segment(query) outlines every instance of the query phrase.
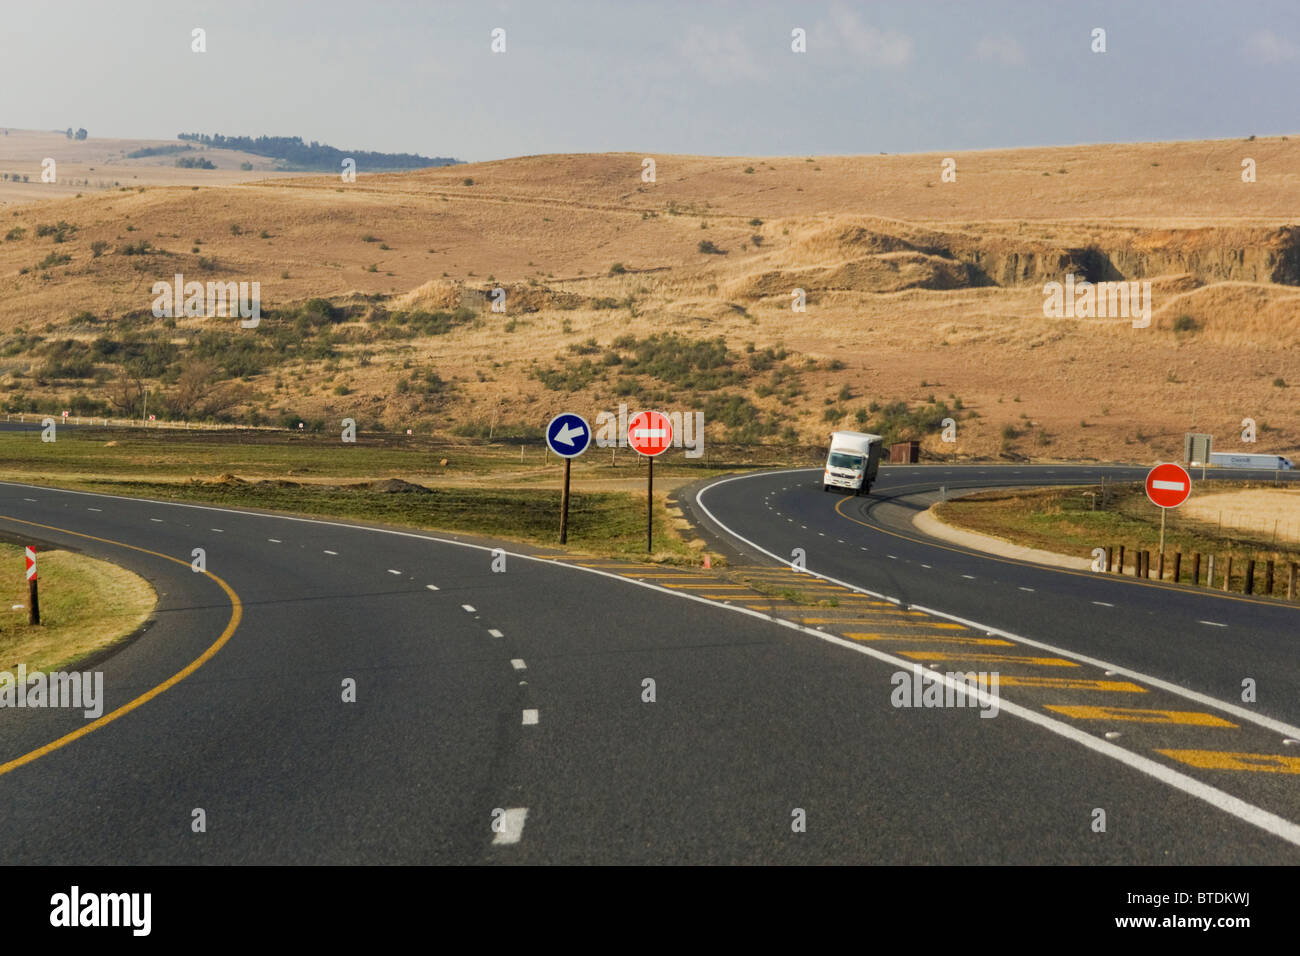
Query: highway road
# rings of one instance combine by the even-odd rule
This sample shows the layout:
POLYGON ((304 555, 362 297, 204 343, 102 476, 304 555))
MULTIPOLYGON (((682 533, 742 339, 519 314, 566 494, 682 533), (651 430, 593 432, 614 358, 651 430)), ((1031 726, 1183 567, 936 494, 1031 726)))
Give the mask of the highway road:
MULTIPOLYGON (((876 502, 823 495, 811 472, 765 473, 705 488, 697 502, 765 564, 805 546, 811 569, 840 579, 845 613, 862 587, 1140 672, 1151 706, 1213 712, 1228 724, 1137 728, 1116 741, 1033 698, 1038 686, 1007 687, 995 720, 972 708, 894 707, 894 677, 926 648, 1026 650, 978 629, 919 612, 859 639, 735 599, 738 586, 671 569, 595 560, 453 536, 0 483, 0 530, 41 543, 74 548, 130 568, 153 582, 160 600, 148 629, 99 663, 109 704, 98 721, 64 710, 0 709, 0 797, 7 809, 7 860, 43 864, 236 863, 1300 863, 1296 773, 1194 769, 1152 749, 1170 743, 1189 753, 1213 730, 1253 753, 1278 750, 1296 719, 1296 664, 1284 631, 1298 611, 996 561, 905 538, 906 493, 933 480, 930 470, 885 470, 876 502), (1239 674, 1259 680, 1258 724, 1204 702, 1238 700, 1239 674), (207 572, 191 570, 193 548, 205 549, 207 572), (1163 681, 1206 699, 1177 698, 1163 681), (355 681, 355 702, 344 701, 344 682, 355 681)), ((886 622, 901 611, 864 595, 859 613, 886 622)), ((943 480, 1049 480, 1047 474, 957 475, 943 480)))

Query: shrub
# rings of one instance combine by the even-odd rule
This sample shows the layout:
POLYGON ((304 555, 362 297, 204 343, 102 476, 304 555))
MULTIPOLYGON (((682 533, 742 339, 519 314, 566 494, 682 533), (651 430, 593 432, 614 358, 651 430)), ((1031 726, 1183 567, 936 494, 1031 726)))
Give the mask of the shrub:
POLYGON ((1198 325, 1191 315, 1183 314, 1177 317, 1172 325, 1175 332, 1192 332, 1197 330, 1198 325))
POLYGON ((725 251, 716 246, 711 240, 701 240, 697 247, 699 252, 703 254, 726 254, 725 251))

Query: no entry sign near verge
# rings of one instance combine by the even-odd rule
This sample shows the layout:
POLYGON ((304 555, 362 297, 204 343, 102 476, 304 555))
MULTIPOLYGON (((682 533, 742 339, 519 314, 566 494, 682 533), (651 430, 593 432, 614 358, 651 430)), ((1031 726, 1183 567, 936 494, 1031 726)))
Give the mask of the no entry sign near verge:
POLYGON ((1162 463, 1154 467, 1149 473, 1145 482, 1146 495, 1153 503, 1161 508, 1161 525, 1159 551, 1160 555, 1164 555, 1165 523, 1168 510, 1180 506, 1188 499, 1191 489, 1191 478, 1187 471, 1179 465, 1171 463, 1162 463))
POLYGON ((640 412, 630 420, 628 426, 628 445, 647 458, 648 472, 647 499, 647 553, 652 553, 653 497, 653 465, 654 457, 664 452, 672 445, 672 425, 667 416, 655 411, 640 412))

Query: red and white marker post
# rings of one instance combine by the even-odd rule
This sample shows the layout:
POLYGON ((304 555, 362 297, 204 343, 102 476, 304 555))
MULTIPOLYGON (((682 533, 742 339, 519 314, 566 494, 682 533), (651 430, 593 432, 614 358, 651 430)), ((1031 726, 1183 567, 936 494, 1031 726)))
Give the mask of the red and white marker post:
POLYGON ((628 423, 628 443, 631 448, 647 458, 648 468, 647 513, 647 553, 652 553, 653 495, 653 458, 671 447, 672 435, 671 421, 662 413, 651 411, 638 413, 628 423))
POLYGON ((25 550, 26 566, 26 577, 28 585, 29 597, 28 604, 30 625, 40 625, 40 619, 36 559, 36 553, 33 546, 27 546, 25 550))
POLYGON ((1170 463, 1156 465, 1149 473, 1145 482, 1147 496, 1153 503, 1161 508, 1161 526, 1159 552, 1163 556, 1165 536, 1165 520, 1168 510, 1180 506, 1188 499, 1191 489, 1191 479, 1189 473, 1179 465, 1170 463))

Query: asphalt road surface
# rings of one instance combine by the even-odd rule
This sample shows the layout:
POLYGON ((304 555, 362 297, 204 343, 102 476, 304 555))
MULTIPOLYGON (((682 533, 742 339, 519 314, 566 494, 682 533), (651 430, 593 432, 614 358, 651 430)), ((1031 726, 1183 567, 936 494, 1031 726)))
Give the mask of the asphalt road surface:
MULTIPOLYGON (((624 574, 444 536, 0 483, 0 530, 117 562, 149 579, 160 600, 147 630, 100 663, 108 703, 98 721, 68 710, 0 709, 0 798, 7 810, 7 862, 50 864, 227 863, 1300 863, 1296 774, 1201 771, 1193 787, 1165 760, 1163 777, 1135 758, 1118 760, 1100 734, 1064 734, 1028 705, 1008 701, 994 720, 973 709, 892 706, 900 659, 819 631, 624 574), (192 571, 193 549, 204 548, 207 573, 192 571)), ((1259 679, 1259 713, 1278 723, 1298 721, 1294 610, 1014 564, 894 536, 911 504, 824 495, 811 472, 764 474, 706 488, 700 500, 741 548, 781 555, 805 546, 812 571, 1104 660, 1229 702, 1239 699, 1240 674, 1259 679)), ((880 497, 934 480, 926 468, 884 472, 880 497)), ((1028 467, 1019 475, 952 474, 972 483, 1058 481, 1028 467)), ((1232 717, 1258 751, 1265 737, 1281 752, 1284 732, 1232 717)))

